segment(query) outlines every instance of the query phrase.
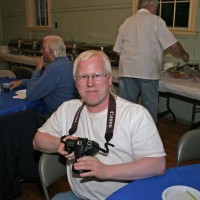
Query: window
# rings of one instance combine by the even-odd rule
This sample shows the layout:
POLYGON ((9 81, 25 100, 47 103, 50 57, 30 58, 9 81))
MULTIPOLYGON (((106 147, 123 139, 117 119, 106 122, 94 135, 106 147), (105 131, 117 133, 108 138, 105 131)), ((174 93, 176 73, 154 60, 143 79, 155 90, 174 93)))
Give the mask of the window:
POLYGON ((51 0, 25 0, 26 6, 26 7, 27 27, 33 29, 48 29, 52 28, 51 17, 51 0))
MULTIPOLYGON (((198 0, 158 0, 159 4, 157 14, 158 15, 164 20, 169 28, 173 33, 178 34, 195 35, 196 33, 196 20, 198 4, 198 0)), ((137 8, 137 4, 138 0, 133 0, 134 2, 134 12, 136 12, 137 8)))

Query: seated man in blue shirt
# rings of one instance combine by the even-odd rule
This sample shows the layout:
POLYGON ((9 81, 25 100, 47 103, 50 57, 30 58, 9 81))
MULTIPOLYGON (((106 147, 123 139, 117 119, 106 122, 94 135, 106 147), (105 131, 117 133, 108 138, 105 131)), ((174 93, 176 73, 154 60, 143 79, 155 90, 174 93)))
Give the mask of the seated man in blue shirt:
POLYGON ((21 85, 25 86, 27 89, 27 99, 31 101, 39 99, 43 99, 45 107, 47 111, 47 115, 51 114, 65 101, 76 98, 78 97, 78 93, 76 89, 75 84, 73 77, 73 66, 69 59, 67 58, 66 53, 66 47, 63 41, 60 37, 53 35, 49 35, 44 38, 41 46, 41 50, 42 56, 38 61, 36 65, 36 69, 33 73, 31 79, 24 79, 11 82, 9 87, 11 90, 21 85))

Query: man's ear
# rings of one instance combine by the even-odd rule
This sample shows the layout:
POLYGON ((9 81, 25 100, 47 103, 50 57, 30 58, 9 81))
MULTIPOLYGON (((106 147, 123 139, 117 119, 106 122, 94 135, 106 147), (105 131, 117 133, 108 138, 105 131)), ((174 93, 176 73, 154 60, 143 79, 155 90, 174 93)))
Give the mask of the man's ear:
POLYGON ((157 8, 154 6, 149 6, 148 9, 151 13, 152 14, 156 14, 157 8))

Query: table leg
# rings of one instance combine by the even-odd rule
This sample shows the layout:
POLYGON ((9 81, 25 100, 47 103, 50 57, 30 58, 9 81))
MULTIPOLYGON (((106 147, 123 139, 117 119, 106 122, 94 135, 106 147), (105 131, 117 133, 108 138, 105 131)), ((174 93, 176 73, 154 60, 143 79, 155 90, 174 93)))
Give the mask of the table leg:
POLYGON ((171 114, 173 118, 173 122, 176 122, 176 117, 173 111, 171 110, 170 105, 170 94, 168 93, 162 93, 162 97, 165 97, 167 100, 167 110, 160 113, 158 113, 158 117, 162 117, 167 115, 170 114, 171 114))
POLYGON ((189 129, 188 127, 189 130, 194 129, 200 126, 200 121, 196 122, 195 121, 195 115, 196 113, 200 113, 200 108, 196 106, 199 106, 197 105, 198 101, 194 99, 193 98, 193 103, 192 114, 192 118, 189 124, 189 129))

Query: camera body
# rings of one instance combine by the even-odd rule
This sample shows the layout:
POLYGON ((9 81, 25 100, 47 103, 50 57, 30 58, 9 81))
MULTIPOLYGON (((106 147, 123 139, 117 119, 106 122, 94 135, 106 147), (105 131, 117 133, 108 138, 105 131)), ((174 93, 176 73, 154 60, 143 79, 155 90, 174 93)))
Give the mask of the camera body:
MULTIPOLYGON (((80 138, 80 137, 76 140, 72 140, 70 139, 66 140, 65 147, 65 152, 66 150, 69 154, 70 153, 74 152, 75 156, 75 162, 77 162, 77 159, 84 156, 93 156, 97 153, 99 152, 99 144, 91 140, 89 140, 86 138, 80 138)), ((72 171, 79 174, 85 172, 84 170, 75 170, 73 166, 73 168, 72 171)))

